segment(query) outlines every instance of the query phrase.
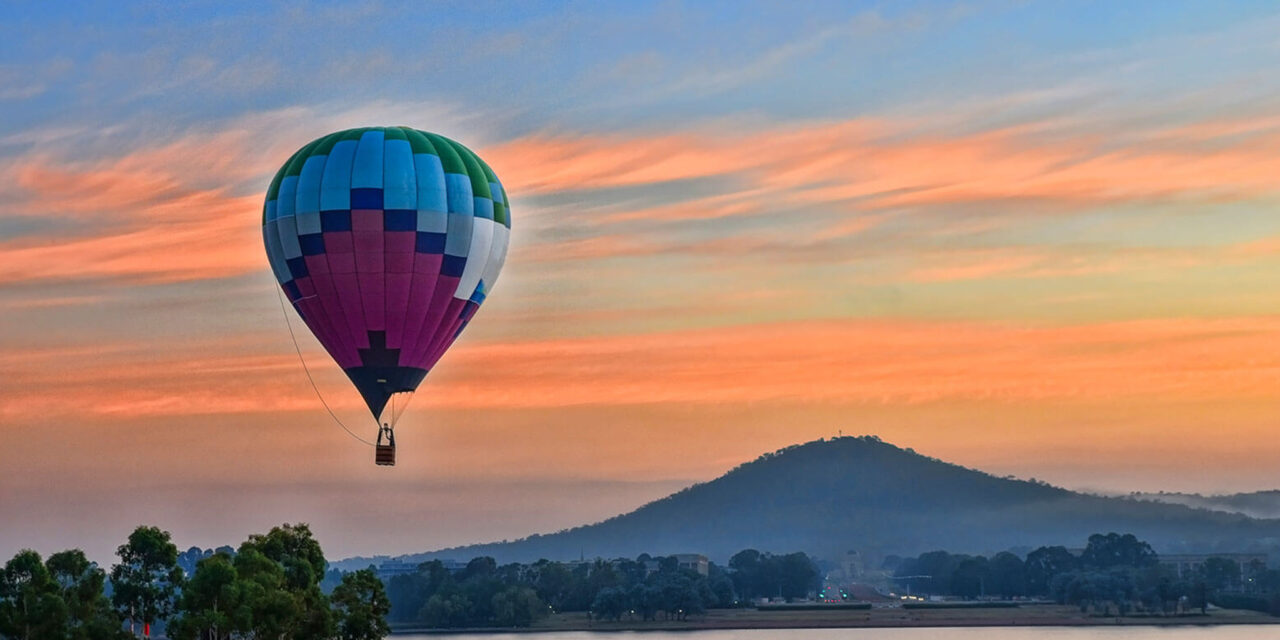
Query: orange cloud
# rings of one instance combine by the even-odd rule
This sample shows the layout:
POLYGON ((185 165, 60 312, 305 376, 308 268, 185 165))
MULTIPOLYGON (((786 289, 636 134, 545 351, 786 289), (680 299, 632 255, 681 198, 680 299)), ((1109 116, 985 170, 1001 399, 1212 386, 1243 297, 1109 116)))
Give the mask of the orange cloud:
MULTIPOLYGON (((1059 327, 1015 328, 976 323, 861 321, 796 322, 662 333, 551 340, 461 342, 430 377, 415 404, 438 408, 545 408, 570 406, 768 404, 907 404, 964 400, 1011 400, 1264 397, 1274 392, 1280 356, 1273 347, 1280 335, 1280 317, 1158 320, 1059 327)), ((140 416, 320 410, 293 353, 247 343, 231 351, 211 344, 178 353, 152 354, 140 349, 93 359, 75 368, 74 378, 54 359, 43 360, 34 370, 6 381, 26 392, 25 402, 6 402, 5 412, 29 413, 36 406, 124 418, 140 416)), ((358 416, 360 401, 337 369, 317 352, 308 356, 331 403, 358 416)))
POLYGON ((518 261, 538 262, 548 260, 572 260, 606 258, 613 258, 626 256, 649 255, 663 252, 665 248, 655 243, 640 238, 616 234, 596 236, 560 241, 550 244, 543 244, 536 248, 518 245, 511 249, 511 258, 513 262, 518 261))
MULTIPOLYGON (((1280 160, 1270 146, 1254 144, 1250 136, 1271 135, 1275 122, 1265 119, 1198 123, 1117 142, 1102 136, 1046 137, 1043 128, 1031 125, 977 133, 916 134, 910 122, 864 119, 754 130, 744 136, 727 128, 662 135, 563 136, 535 135, 491 147, 483 152, 503 178, 518 210, 521 196, 671 181, 730 175, 741 186, 660 206, 608 206, 592 212, 591 225, 600 235, 569 241, 567 246, 514 247, 516 259, 586 259, 735 245, 755 246, 722 237, 694 243, 611 230, 608 226, 638 221, 673 222, 762 215, 772 212, 809 209, 829 213, 916 206, 1003 200, 1034 203, 1038 207, 1080 209, 1103 203, 1173 198, 1244 199, 1275 192, 1280 160), (1207 136, 1218 142, 1212 149, 1202 148, 1207 136)), ((149 281, 172 281, 234 276, 263 268, 256 224, 260 194, 238 195, 233 188, 264 182, 278 158, 261 150, 287 147, 278 140, 260 140, 251 129, 234 128, 222 132, 190 135, 95 162, 59 162, 44 152, 17 159, 0 170, 9 209, 82 222, 83 232, 59 237, 28 236, 0 244, 0 282, 110 277, 149 281)), ((861 233, 881 221, 862 217, 829 225, 820 240, 861 233)), ((990 267, 946 267, 951 272, 924 273, 925 278, 979 277, 990 267)), ((794 244, 783 227, 775 241, 780 247, 794 244)))
POLYGON ((1198 250, 1147 248, 1090 249, 1069 246, 1065 249, 1054 247, 1017 247, 982 249, 959 249, 934 251, 919 257, 918 265, 906 271, 903 277, 907 281, 938 282, 1004 277, 1055 277, 1118 272, 1148 268, 1180 268, 1191 267, 1233 256, 1249 257, 1254 255, 1232 246, 1222 249, 1202 249, 1198 250))
POLYGON ((726 132, 704 134, 686 133, 663 136, 529 137, 484 150, 500 170, 511 194, 538 193, 654 183, 707 176, 738 175, 761 194, 786 192, 797 203, 828 203, 862 197, 869 208, 1012 199, 1058 201, 1071 205, 1184 196, 1242 198, 1275 191, 1280 160, 1269 147, 1241 143, 1207 151, 1197 145, 1207 130, 1246 133, 1267 130, 1272 123, 1210 123, 1162 133, 1164 144, 1118 146, 1114 139, 1100 135, 1048 138, 1035 125, 949 136, 913 134, 906 124, 880 120, 856 120, 768 130, 742 135, 726 132))
POLYGON ((58 236, 28 236, 0 243, 0 283, 45 280, 120 278, 150 282, 165 282, 234 276, 264 268, 258 220, 261 210, 261 196, 233 196, 230 186, 244 179, 249 163, 235 164, 234 144, 215 136, 184 140, 158 148, 144 149, 101 162, 60 164, 48 157, 33 157, 11 164, 1 175, 10 181, 9 196, 20 203, 15 209, 36 212, 42 217, 72 220, 79 227, 58 236), (201 142, 206 145, 203 156, 196 151, 201 142), (211 159, 202 166, 201 157, 211 159))
POLYGON ((205 195, 201 200, 208 204, 199 209, 206 219, 185 222, 161 223, 95 237, 80 238, 73 236, 66 241, 51 243, 46 239, 29 246, 0 245, 0 283, 42 280, 61 280, 124 277, 141 282, 167 282, 226 277, 248 273, 264 268, 265 260, 261 254, 261 236, 256 226, 259 205, 257 198, 224 198, 205 195))

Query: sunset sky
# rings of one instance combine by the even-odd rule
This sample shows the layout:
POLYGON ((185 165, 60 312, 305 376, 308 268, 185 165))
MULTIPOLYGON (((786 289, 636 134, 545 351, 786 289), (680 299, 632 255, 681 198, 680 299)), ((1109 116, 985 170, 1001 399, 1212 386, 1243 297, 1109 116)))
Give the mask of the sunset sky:
MULTIPOLYGON (((170 529, 179 547, 232 544, 281 522, 310 522, 330 557, 411 552, 557 530, 616 514, 786 445, 838 434, 869 434, 955 463, 1081 489, 1230 491, 1280 489, 1280 6, 1272 2, 929 2, 745 4, 735 1, 632 3, 86 3, 7 2, 0 10, 0 510, 0 554, 79 547, 103 563, 137 523, 170 529), (297 360, 261 242, 262 197, 275 170, 301 145, 332 130, 399 124, 441 133, 474 148, 502 179, 512 206, 512 249, 500 282, 465 334, 428 377, 398 429, 400 465, 384 469, 327 417, 297 360)), ((321 392, 346 423, 371 435, 374 428, 356 391, 289 310, 321 392)))

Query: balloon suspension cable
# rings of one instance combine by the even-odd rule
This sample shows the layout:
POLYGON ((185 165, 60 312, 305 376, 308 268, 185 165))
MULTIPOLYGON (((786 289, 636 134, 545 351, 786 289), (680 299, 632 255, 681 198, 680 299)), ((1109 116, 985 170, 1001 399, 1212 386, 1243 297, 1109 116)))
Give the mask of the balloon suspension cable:
POLYGON ((404 412, 413 396, 414 390, 395 392, 389 396, 391 413, 389 425, 394 428, 403 416, 404 412), (399 397, 404 395, 404 401, 397 405, 399 397))
POLYGON ((277 292, 285 322, 294 346, 305 373, 310 384, 325 409, 335 422, 349 435, 356 440, 368 446, 375 446, 375 444, 364 439, 353 432, 343 423, 326 402, 317 386, 304 358, 289 319, 282 292, 280 288, 276 287, 277 292))

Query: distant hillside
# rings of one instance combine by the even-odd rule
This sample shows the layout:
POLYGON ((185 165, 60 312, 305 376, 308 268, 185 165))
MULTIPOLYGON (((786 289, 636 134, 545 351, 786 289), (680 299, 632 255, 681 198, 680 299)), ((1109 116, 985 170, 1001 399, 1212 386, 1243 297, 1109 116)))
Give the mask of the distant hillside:
MULTIPOLYGON (((834 559, 850 548, 882 553, 913 554, 936 549, 975 553, 1046 544, 1077 546, 1092 532, 1129 531, 1152 543, 1158 551, 1267 550, 1280 545, 1280 522, 1159 502, 1081 494, 1036 482, 997 477, 904 450, 873 437, 846 437, 792 446, 740 466, 712 481, 695 485, 633 511, 599 523, 503 543, 481 544, 401 557, 413 562, 431 558, 467 559, 486 554, 501 562, 576 559, 579 555, 608 557, 701 552, 720 562, 743 547, 778 552, 799 550, 834 559)), ((341 565, 367 566, 369 559, 353 559, 341 565)))
POLYGON ((1142 493, 1136 492, 1128 495, 1133 499, 1156 501, 1172 504, 1179 504, 1197 508, 1241 514, 1255 518, 1280 518, 1280 491, 1269 490, 1256 492, 1206 496, 1193 493, 1142 493))

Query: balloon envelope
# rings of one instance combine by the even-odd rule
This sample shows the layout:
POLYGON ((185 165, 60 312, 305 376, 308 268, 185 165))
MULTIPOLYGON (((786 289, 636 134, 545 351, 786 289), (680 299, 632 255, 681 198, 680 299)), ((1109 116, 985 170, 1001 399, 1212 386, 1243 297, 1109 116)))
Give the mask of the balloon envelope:
POLYGON ((507 253, 510 220, 505 191, 491 169, 467 147, 441 136, 405 127, 376 127, 340 131, 318 139, 300 149, 277 173, 267 193, 263 219, 264 243, 273 272, 298 314, 359 390, 375 418, 379 417, 392 394, 415 389, 472 318, 494 284, 507 253))

